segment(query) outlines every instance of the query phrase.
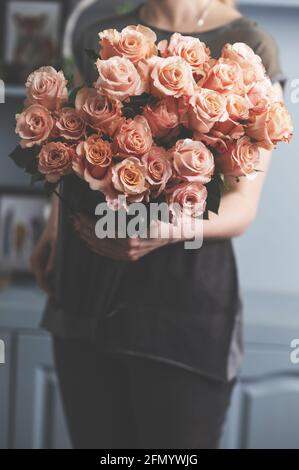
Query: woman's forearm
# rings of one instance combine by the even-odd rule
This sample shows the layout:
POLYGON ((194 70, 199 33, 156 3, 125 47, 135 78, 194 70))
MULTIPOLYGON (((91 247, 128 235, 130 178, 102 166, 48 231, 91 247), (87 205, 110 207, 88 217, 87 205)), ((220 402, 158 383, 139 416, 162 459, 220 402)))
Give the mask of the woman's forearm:
POLYGON ((254 220, 256 215, 256 208, 252 205, 250 205, 242 195, 238 193, 227 193, 222 199, 218 215, 209 212, 209 220, 203 220, 203 239, 220 239, 236 237, 243 234, 254 220))
POLYGON ((49 217, 47 222, 46 229, 52 232, 57 232, 58 227, 59 207, 59 199, 57 195, 53 193, 51 201, 51 208, 49 217))
POLYGON ((259 171, 253 180, 242 176, 239 181, 233 178, 228 178, 227 182, 230 189, 223 194, 218 215, 209 212, 209 220, 203 221, 203 235, 204 239, 219 238, 229 238, 238 236, 244 233, 255 219, 263 186, 271 158, 271 152, 264 150, 260 150, 260 158, 259 171))

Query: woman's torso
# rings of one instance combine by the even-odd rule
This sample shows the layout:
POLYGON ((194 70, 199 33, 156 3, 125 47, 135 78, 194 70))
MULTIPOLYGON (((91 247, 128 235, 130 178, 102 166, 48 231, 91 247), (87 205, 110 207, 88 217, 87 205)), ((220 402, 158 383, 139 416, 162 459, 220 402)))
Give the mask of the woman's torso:
MULTIPOLYGON (((226 379, 228 359, 232 345, 233 332, 239 324, 240 307, 237 275, 234 255, 230 239, 205 242, 200 250, 186 250, 183 243, 165 246, 134 263, 118 262, 97 256, 90 252, 74 232, 65 206, 61 208, 60 242, 57 273, 56 306, 50 308, 52 319, 44 322, 48 328, 70 336, 92 337, 100 329, 106 347, 111 350, 160 358, 221 379, 226 379), (55 308, 59 315, 52 314, 55 308)), ((212 56, 218 57, 225 43, 245 42, 261 55, 269 75, 274 80, 280 79, 281 75, 274 42, 251 20, 241 17, 227 25, 205 33, 196 35, 211 49, 212 56)), ((92 83, 96 78, 96 72, 91 61, 84 52, 85 48, 98 50, 98 32, 103 29, 114 28, 119 30, 128 25, 141 23, 137 9, 128 14, 93 23, 78 36, 74 51, 81 74, 87 82, 92 83)), ((95 198, 85 184, 74 178, 69 178, 64 184, 63 192, 66 200, 71 200, 73 194, 83 192, 83 198, 95 198)), ((170 33, 156 29, 158 40, 170 38, 170 33)))

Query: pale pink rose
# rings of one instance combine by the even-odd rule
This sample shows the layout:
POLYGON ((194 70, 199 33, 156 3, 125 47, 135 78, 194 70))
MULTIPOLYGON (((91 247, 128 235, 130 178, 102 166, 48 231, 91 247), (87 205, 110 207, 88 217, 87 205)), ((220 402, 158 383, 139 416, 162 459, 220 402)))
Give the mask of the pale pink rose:
POLYGON ((174 147, 169 152, 170 157, 173 159, 173 165, 177 175, 179 177, 190 182, 194 181, 198 181, 204 184, 210 181, 215 169, 213 155, 207 147, 202 142, 189 139, 183 139, 178 141, 174 147))
POLYGON ((16 133, 20 135, 21 140, 20 145, 23 148, 29 148, 35 145, 39 145, 48 139, 54 126, 54 122, 52 117, 49 111, 45 107, 35 104, 37 105, 32 105, 24 110, 21 114, 16 115, 16 133))
POLYGON ((47 181, 51 183, 55 183, 59 181, 61 177, 72 172, 72 161, 75 156, 75 152, 74 148, 66 144, 59 142, 51 142, 44 145, 41 150, 38 156, 38 171, 42 174, 44 174, 47 181))
POLYGON ((165 188, 167 183, 172 175, 172 168, 171 163, 168 157, 167 151, 162 147, 156 146, 154 144, 148 153, 142 157, 141 161, 145 166, 147 170, 147 174, 146 178, 150 185, 150 190, 153 197, 157 197, 163 192, 165 188))
POLYGON ((150 92, 151 80, 151 73, 154 65, 156 61, 156 56, 154 56, 149 59, 139 61, 135 66, 141 80, 143 92, 147 92, 148 93, 150 92))
POLYGON ((243 81, 242 70, 239 64, 231 60, 227 59, 220 58, 215 64, 215 65, 211 67, 204 80, 200 83, 203 88, 207 88, 218 92, 224 94, 234 93, 238 94, 242 94, 244 90, 243 81))
POLYGON ((199 88, 190 99, 183 97, 179 99, 179 108, 180 122, 186 127, 198 132, 207 133, 209 132, 216 122, 220 122, 225 121, 228 117, 226 109, 226 97, 217 92, 207 89, 199 88))
POLYGON ((231 139, 226 137, 222 133, 212 130, 209 134, 205 134, 197 132, 194 133, 194 137, 193 138, 198 141, 203 142, 205 145, 210 147, 219 153, 223 153, 227 150, 229 141, 231 143, 231 139))
POLYGON ((161 58, 157 57, 153 63, 153 67, 151 73, 151 90, 153 94, 160 97, 171 96, 178 98, 181 96, 185 95, 189 96, 193 94, 195 87, 195 83, 190 65, 180 57, 174 56, 175 57, 161 58))
POLYGON ((77 109, 83 117, 88 125, 94 129, 102 132, 112 137, 117 129, 123 121, 122 112, 122 105, 120 101, 110 99, 106 96, 100 94, 93 88, 88 88, 84 87, 77 93, 75 105, 77 109))
POLYGON ((250 138, 245 136, 235 142, 228 144, 228 148, 226 152, 218 155, 216 162, 218 170, 222 172, 224 175, 238 177, 254 173, 258 166, 260 155, 258 145, 252 142, 250 138))
POLYGON ((253 50, 249 46, 244 43, 237 43, 233 44, 226 44, 222 51, 222 57, 238 63, 242 70, 243 79, 245 85, 251 85, 256 82, 264 79, 265 75, 265 69, 259 56, 255 54, 253 50))
POLYGON ((113 142, 113 149, 114 155, 120 158, 126 158, 130 156, 135 156, 139 158, 150 150, 153 142, 151 131, 148 123, 145 117, 138 115, 133 119, 128 119, 120 126, 115 134, 113 142))
POLYGON ((146 168, 138 158, 130 157, 112 167, 112 184, 115 191, 114 201, 110 194, 108 195, 107 200, 111 208, 117 208, 116 198, 120 194, 126 195, 126 203, 141 202, 148 192, 148 184, 146 178, 146 168))
POLYGON ((242 96, 234 94, 232 94, 227 96, 227 111, 230 119, 240 121, 247 120, 249 117, 249 112, 250 104, 249 100, 245 98, 242 96))
POLYGON ((211 57, 210 57, 208 61, 204 63, 201 69, 200 75, 196 75, 195 77, 197 86, 196 89, 201 88, 202 88, 202 85, 206 79, 211 69, 216 65, 217 61, 218 60, 211 57))
POLYGON ((151 106, 147 105, 143 110, 143 114, 147 120, 151 130, 153 137, 161 138, 166 137, 172 131, 179 126, 179 120, 177 104, 177 100, 172 97, 168 97, 158 102, 155 106, 151 106))
POLYGON ((39 69, 30 74, 27 80, 26 85, 27 93, 26 106, 34 104, 39 104, 52 111, 57 110, 67 103, 68 99, 67 81, 62 71, 57 72, 53 67, 47 66, 39 69))
POLYGON ((279 97, 277 97, 272 84, 269 78, 265 78, 265 79, 259 82, 254 83, 250 88, 248 88, 247 94, 247 98, 249 102, 250 106, 251 113, 259 114, 265 112, 268 108, 270 104, 274 102, 279 100, 279 97))
POLYGON ((84 136, 86 128, 85 122, 76 109, 72 108, 63 108, 55 114, 56 121, 54 133, 60 137, 66 140, 71 141, 78 141, 84 136))
POLYGON ((222 122, 216 123, 216 124, 212 130, 212 132, 217 132, 220 136, 220 134, 225 137, 229 140, 237 140, 244 136, 245 132, 244 125, 240 124, 242 123, 235 122, 229 119, 228 121, 222 122))
POLYGON ((111 181, 111 175, 109 175, 109 170, 111 169, 112 159, 112 146, 108 141, 104 141, 100 136, 93 134, 84 141, 79 143, 76 150, 76 156, 73 160, 73 169, 76 174, 87 182, 92 190, 104 191, 109 185, 111 181))
POLYGON ((110 98, 122 101, 128 98, 128 97, 142 94, 146 89, 146 85, 133 63, 131 63, 127 58, 115 56, 107 60, 98 60, 96 64, 98 69, 99 77, 95 85, 96 89, 110 98))
POLYGON ((228 144, 234 141, 239 139, 245 135, 245 130, 243 125, 235 122, 231 120, 226 120, 228 121, 216 123, 209 133, 205 134, 197 132, 195 132, 194 136, 195 140, 198 140, 203 142, 207 145, 213 148, 218 152, 222 153, 228 150, 228 144))
POLYGON ((101 50, 100 56, 102 60, 106 60, 114 56, 120 56, 129 59, 131 62, 136 63, 141 60, 149 58, 157 54, 157 48, 155 44, 157 38, 155 33, 150 28, 140 25, 129 25, 120 32, 114 29, 105 30, 99 33, 101 50))
POLYGON ((179 218, 182 216, 196 217, 201 216, 205 212, 207 195, 208 195, 206 187, 200 182, 184 182, 172 188, 172 191, 168 194, 167 199, 168 204, 170 212, 172 212, 175 217, 179 218))
POLYGON ((271 150, 278 142, 283 141, 289 142, 291 139, 293 131, 292 121, 289 113, 283 102, 275 102, 264 112, 260 114, 253 114, 251 117, 251 121, 246 130, 246 134, 257 142, 259 146, 269 150, 271 150))
POLYGON ((205 63, 209 61, 210 57, 210 51, 203 42, 196 38, 188 36, 184 36, 179 33, 175 33, 171 36, 169 44, 167 40, 160 41, 157 48, 161 51, 161 56, 165 58, 171 56, 179 56, 187 62, 191 66, 193 73, 200 75, 203 73, 203 67, 205 63))

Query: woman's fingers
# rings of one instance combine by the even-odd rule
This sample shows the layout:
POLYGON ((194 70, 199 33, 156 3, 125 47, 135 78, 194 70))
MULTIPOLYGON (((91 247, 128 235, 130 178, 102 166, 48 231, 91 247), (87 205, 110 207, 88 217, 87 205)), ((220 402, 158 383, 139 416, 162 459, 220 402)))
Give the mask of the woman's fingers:
POLYGON ((151 234, 154 238, 146 238, 132 237, 124 239, 122 238, 110 238, 98 239, 95 233, 95 220, 83 214, 79 214, 74 220, 74 226, 81 239, 87 244, 91 251, 97 254, 115 259, 122 260, 135 261, 148 254, 152 251, 168 243, 168 237, 160 237, 166 235, 166 231, 167 227, 161 226, 160 222, 155 222, 151 227, 151 234))
POLYGON ((128 258, 128 253, 126 249, 122 246, 114 239, 108 239, 110 238, 103 239, 99 239, 93 234, 88 233, 84 232, 79 232, 80 237, 88 246, 92 251, 102 256, 110 257, 114 259, 124 260, 128 258))

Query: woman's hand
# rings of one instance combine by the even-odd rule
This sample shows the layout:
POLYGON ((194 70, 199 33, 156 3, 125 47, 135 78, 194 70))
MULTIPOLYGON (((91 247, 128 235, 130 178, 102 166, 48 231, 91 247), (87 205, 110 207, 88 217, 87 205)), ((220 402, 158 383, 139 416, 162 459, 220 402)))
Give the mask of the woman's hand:
POLYGON ((95 220, 83 214, 79 214, 74 220, 74 226, 81 239, 86 242, 91 251, 99 255, 111 258, 116 260, 133 261, 137 261, 151 252, 173 241, 170 231, 167 226, 168 225, 160 222, 154 222, 151 226, 151 238, 109 238, 99 239, 95 233, 95 220))

